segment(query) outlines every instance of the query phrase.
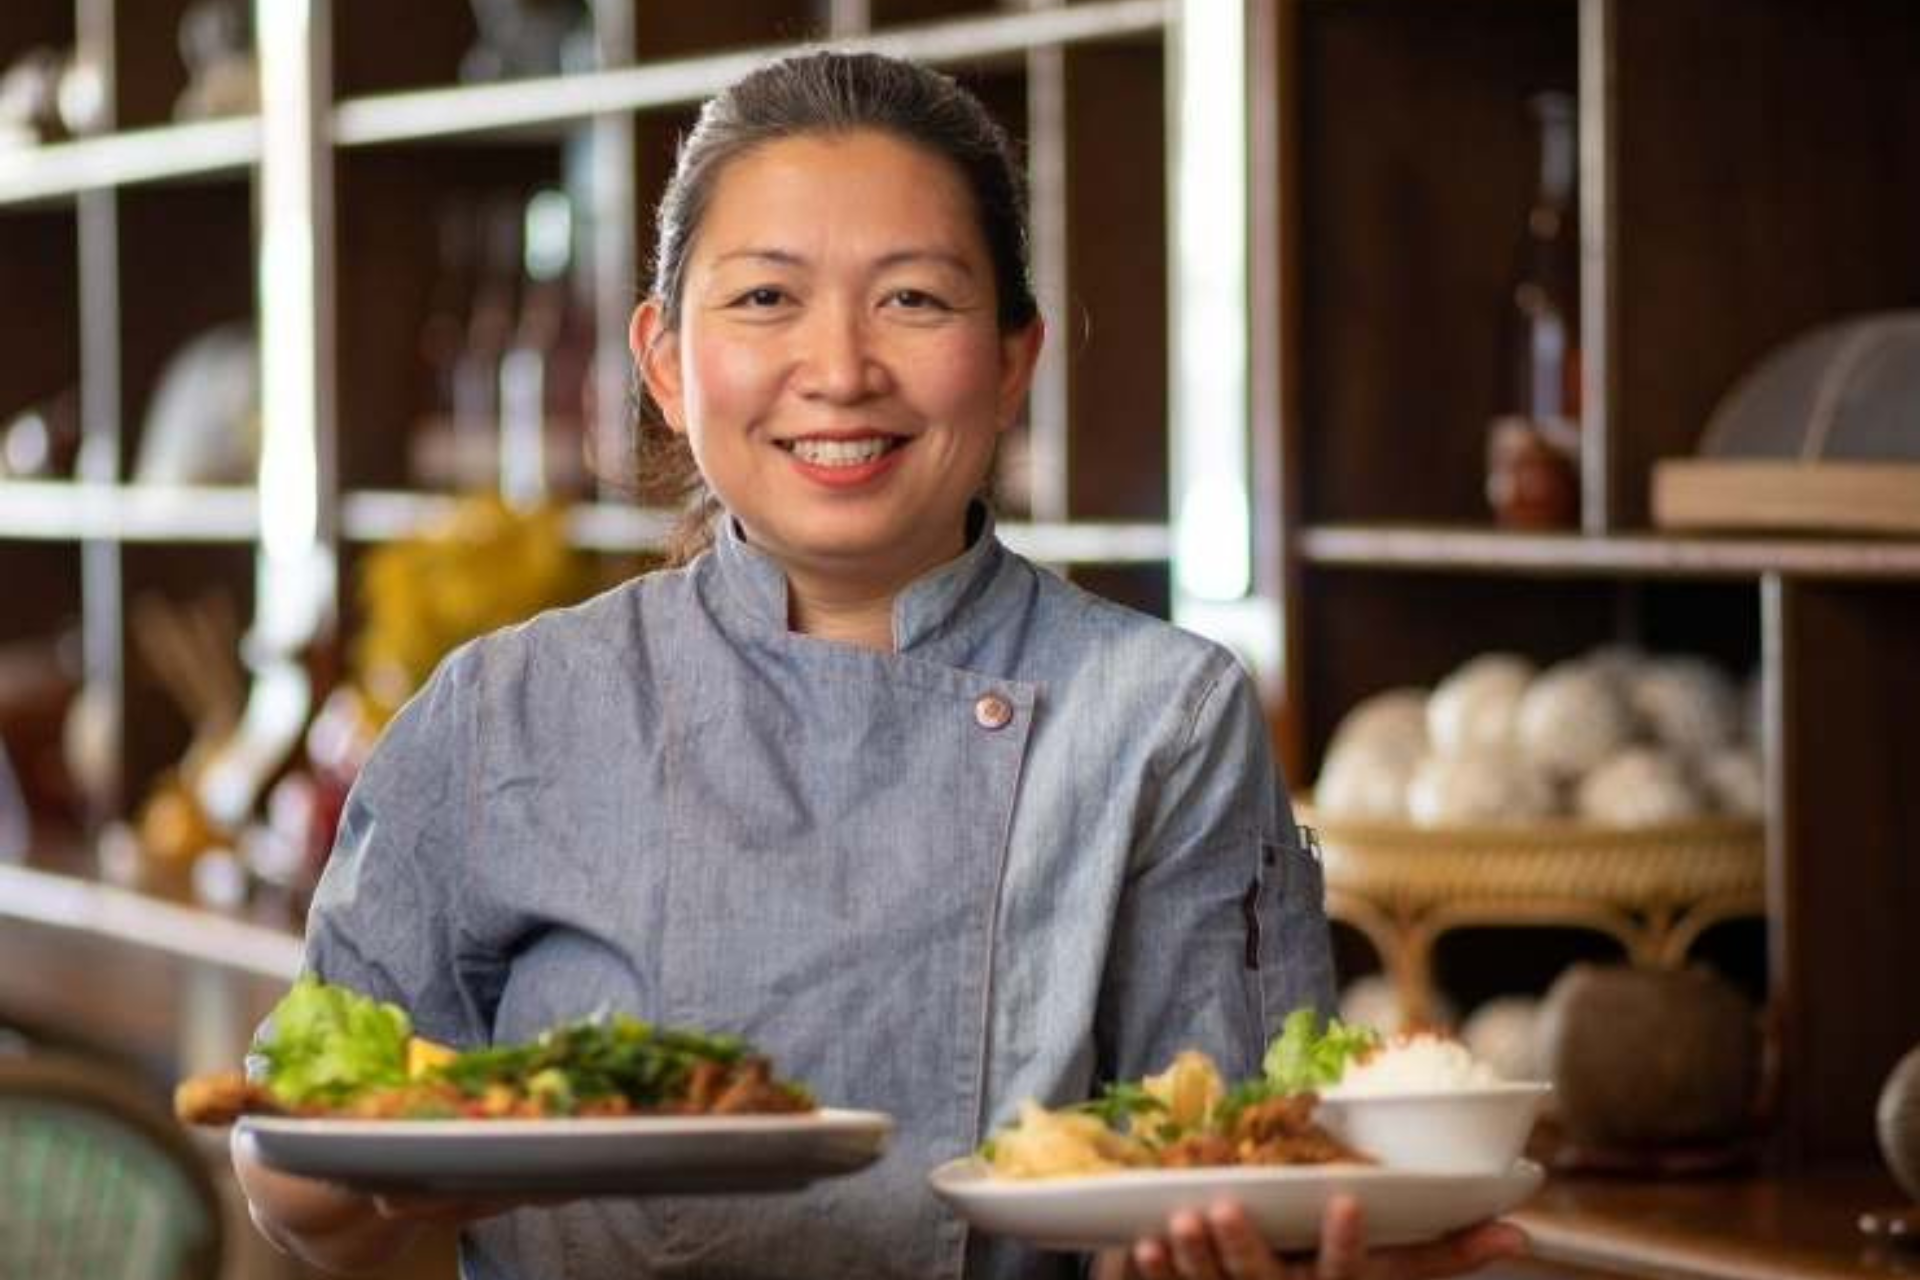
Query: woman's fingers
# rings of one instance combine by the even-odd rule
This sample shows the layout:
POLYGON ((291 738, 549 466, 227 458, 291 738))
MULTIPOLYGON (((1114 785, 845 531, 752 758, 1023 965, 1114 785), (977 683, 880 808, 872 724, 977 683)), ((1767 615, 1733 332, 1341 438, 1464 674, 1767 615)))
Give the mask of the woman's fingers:
POLYGON ((1174 1213, 1169 1224, 1169 1237, 1175 1270, 1181 1280, 1227 1280, 1216 1253, 1208 1223, 1199 1212, 1187 1210, 1174 1213))
POLYGON ((1131 1254, 1134 1269, 1142 1280, 1178 1280, 1169 1248, 1163 1241, 1156 1239, 1148 1239, 1137 1242, 1131 1254))
POLYGON ((1286 1265, 1276 1256, 1241 1205, 1231 1201, 1222 1201, 1209 1210, 1207 1220, 1212 1232, 1213 1248, 1230 1280, 1286 1280, 1286 1265))
POLYGON ((1140 1280, 1436 1280, 1464 1274, 1500 1258, 1522 1256, 1529 1252, 1525 1235, 1508 1223, 1484 1223, 1430 1244, 1369 1250, 1366 1245, 1364 1215, 1357 1199, 1349 1195, 1331 1196, 1323 1211, 1318 1249, 1314 1257, 1290 1262, 1271 1251, 1241 1204, 1224 1200, 1202 1213, 1182 1210, 1169 1220, 1167 1239, 1140 1239, 1127 1256, 1140 1280))
POLYGON ((1366 1270, 1368 1258, 1364 1232, 1364 1216, 1358 1200, 1351 1195, 1336 1194, 1327 1201, 1322 1214, 1320 1243, 1315 1265, 1316 1280, 1359 1280, 1366 1270))
POLYGON ((1377 1280, 1432 1280, 1467 1273, 1500 1258, 1525 1256, 1529 1251, 1526 1235, 1511 1224, 1492 1221, 1454 1234, 1428 1245, 1411 1246, 1382 1251, 1375 1257, 1377 1280))

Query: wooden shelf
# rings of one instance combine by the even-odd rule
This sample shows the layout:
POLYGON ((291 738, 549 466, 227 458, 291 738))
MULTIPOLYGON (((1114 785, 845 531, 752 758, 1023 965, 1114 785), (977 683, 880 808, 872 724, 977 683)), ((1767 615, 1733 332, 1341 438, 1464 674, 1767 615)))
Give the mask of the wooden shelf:
POLYGON ((292 929, 253 922, 190 905, 174 903, 73 873, 0 863, 0 918, 54 927, 134 945, 173 957, 207 963, 233 972, 289 982, 300 972, 301 940, 292 929))
POLYGON ((1920 542, 1908 540, 1717 537, 1640 533, 1593 536, 1570 533, 1517 533, 1450 525, 1331 524, 1307 527, 1296 534, 1300 558, 1310 565, 1382 571, 1492 572, 1521 575, 1704 578, 1742 578, 1774 573, 1806 578, 1920 580, 1920 542))
POLYGON ((165 180, 222 177, 248 171, 259 161, 263 142, 259 119, 248 117, 137 130, 40 147, 0 151, 0 207, 69 198, 81 192, 165 180))
POLYGON ((1538 1259, 1616 1274, 1704 1280, 1834 1280, 1911 1275, 1913 1256, 1875 1244, 1857 1230, 1860 1213, 1894 1208, 1903 1198, 1887 1176, 1867 1168, 1783 1177, 1747 1177, 1657 1181, 1617 1178, 1553 1177, 1533 1200, 1511 1216, 1529 1235, 1538 1259))

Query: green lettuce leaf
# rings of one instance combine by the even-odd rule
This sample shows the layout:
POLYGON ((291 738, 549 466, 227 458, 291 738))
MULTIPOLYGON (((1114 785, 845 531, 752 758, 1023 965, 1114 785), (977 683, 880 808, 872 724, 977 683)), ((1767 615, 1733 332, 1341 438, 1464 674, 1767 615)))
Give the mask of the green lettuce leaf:
POLYGON ((1277 1094, 1315 1091, 1338 1082, 1350 1061, 1379 1045, 1380 1035, 1370 1027, 1342 1023, 1338 1018, 1330 1018, 1322 1031, 1316 1010, 1302 1007, 1287 1015, 1281 1033, 1269 1044, 1263 1063, 1266 1084, 1277 1094))
POLYGON ((407 1077, 407 1045, 412 1030, 409 1016, 396 1005, 379 1002, 344 987, 327 984, 307 975, 301 977, 271 1013, 268 1033, 253 1046, 266 1065, 264 1083, 281 1101, 290 1105, 340 1105, 365 1089, 404 1084, 407 1077))

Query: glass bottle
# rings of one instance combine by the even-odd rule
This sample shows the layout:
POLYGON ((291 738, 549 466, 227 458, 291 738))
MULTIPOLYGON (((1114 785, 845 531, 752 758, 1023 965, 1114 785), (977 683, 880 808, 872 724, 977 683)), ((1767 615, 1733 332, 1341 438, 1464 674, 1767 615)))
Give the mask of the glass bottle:
POLYGON ((1499 523, 1535 528, 1567 527, 1577 523, 1581 362, 1579 324, 1579 242, 1574 195, 1576 168, 1576 113, 1571 94, 1546 91, 1528 101, 1537 128, 1539 168, 1536 192, 1526 217, 1506 319, 1504 405, 1490 430, 1488 496, 1499 523))
POLYGON ((500 365, 500 485, 503 496, 517 505, 530 505, 551 498, 579 497, 585 487, 585 390, 593 356, 592 317, 574 200, 561 189, 544 189, 532 195, 524 210, 524 280, 515 333, 500 365))

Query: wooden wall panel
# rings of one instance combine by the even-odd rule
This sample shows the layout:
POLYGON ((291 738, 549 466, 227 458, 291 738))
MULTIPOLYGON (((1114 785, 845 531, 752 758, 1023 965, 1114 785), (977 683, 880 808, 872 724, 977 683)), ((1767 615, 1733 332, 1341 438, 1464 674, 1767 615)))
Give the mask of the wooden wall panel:
POLYGON ((342 488, 405 485, 410 431, 429 406, 429 377, 421 340, 437 273, 439 216, 450 206, 476 214, 490 199, 518 199, 560 178, 560 142, 388 148, 347 153, 336 171, 336 205, 340 475, 342 488))
POLYGON ((1166 188, 1162 50, 1156 45, 1113 44, 1071 49, 1066 56, 1068 179, 1068 315, 1050 317, 1050 338, 1067 363, 1071 409, 1069 507, 1079 519, 1165 519, 1169 508, 1166 462, 1167 356, 1166 188))
POLYGON ((1781 1142, 1795 1162, 1871 1159, 1875 1150, 1872 1114, 1880 1086, 1900 1056, 1920 1042, 1920 1001, 1913 992, 1920 967, 1920 673, 1912 658, 1920 634, 1920 586, 1871 587, 1788 582, 1771 610, 1781 656, 1784 795, 1773 851, 1776 986, 1784 1028, 1785 1070, 1781 1142))
POLYGON ((140 188, 125 192, 120 202, 120 256, 125 268, 120 284, 122 361, 123 457, 130 468, 139 451, 142 424, 170 361, 184 345, 216 324, 247 319, 255 313, 254 243, 251 192, 244 180, 197 185, 140 188))
POLYGON ((1400 0, 1342 0, 1299 5, 1297 55, 1299 265, 1302 519, 1489 521, 1484 492, 1485 427, 1503 399, 1502 323, 1539 162, 1526 100, 1535 91, 1574 88, 1577 45, 1574 4, 1457 0, 1443 5, 1400 0))
POLYGON ((1745 0, 1616 2, 1618 116, 1613 151, 1617 159, 1618 347, 1613 375, 1615 523, 1630 527, 1648 523, 1651 466, 1662 457, 1690 454, 1718 399, 1772 347, 1823 321, 1862 311, 1920 305, 1920 26, 1920 9, 1901 0, 1837 0, 1830 4, 1755 4, 1745 0))

